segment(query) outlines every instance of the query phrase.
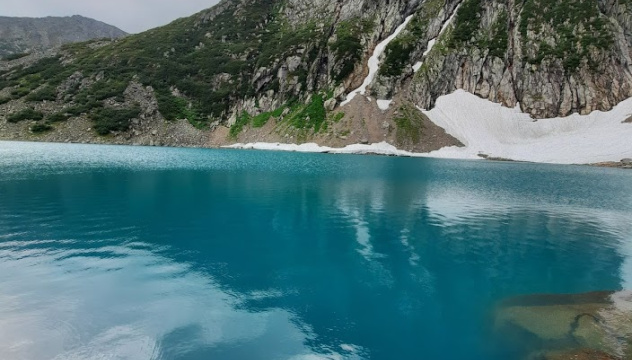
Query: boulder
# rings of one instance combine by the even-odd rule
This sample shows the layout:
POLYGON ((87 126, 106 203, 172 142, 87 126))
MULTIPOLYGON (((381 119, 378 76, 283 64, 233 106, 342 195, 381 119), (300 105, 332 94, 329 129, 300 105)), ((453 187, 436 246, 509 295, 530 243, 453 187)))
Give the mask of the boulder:
POLYGON ((332 99, 329 99, 324 102, 324 106, 327 111, 333 111, 335 108, 337 104, 337 102, 335 98, 330 98, 332 99))

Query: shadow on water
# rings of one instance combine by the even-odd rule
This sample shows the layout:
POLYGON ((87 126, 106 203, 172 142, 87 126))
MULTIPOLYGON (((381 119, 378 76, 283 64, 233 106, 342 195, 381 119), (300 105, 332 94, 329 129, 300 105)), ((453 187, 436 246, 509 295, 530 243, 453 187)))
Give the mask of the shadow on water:
POLYGON ((529 333, 518 334, 519 347, 495 331, 495 312, 501 300, 523 294, 568 293, 623 289, 632 279, 629 263, 632 182, 629 174, 587 168, 422 159, 219 151, 186 151, 186 165, 177 166, 178 156, 168 151, 174 167, 108 167, 107 162, 84 169, 66 164, 42 175, 31 166, 0 181, 0 298, 0 353, 30 358, 93 358, 103 352, 127 358, 166 359, 309 359, 313 358, 430 359, 517 359, 529 352, 529 333))

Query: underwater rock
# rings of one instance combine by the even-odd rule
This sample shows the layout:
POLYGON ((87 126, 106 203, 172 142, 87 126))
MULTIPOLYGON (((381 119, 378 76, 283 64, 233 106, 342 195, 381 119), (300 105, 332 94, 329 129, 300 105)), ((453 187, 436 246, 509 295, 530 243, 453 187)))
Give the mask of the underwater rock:
POLYGON ((632 292, 592 292, 591 293, 564 295, 535 295, 521 296, 508 299, 499 304, 495 316, 495 330, 509 342, 527 342, 533 355, 528 359, 632 359, 632 292))

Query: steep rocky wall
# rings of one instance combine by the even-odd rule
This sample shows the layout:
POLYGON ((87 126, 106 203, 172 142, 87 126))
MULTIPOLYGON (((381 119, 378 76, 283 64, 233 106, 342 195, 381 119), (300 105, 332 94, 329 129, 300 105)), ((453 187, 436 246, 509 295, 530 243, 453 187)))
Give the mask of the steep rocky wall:
MULTIPOLYGON (((421 0, 373 0, 327 1, 289 0, 278 5, 279 18, 274 19, 283 25, 276 28, 272 22, 260 24, 267 31, 274 31, 280 33, 280 41, 293 38, 286 47, 280 46, 274 56, 267 61, 259 61, 260 65, 250 74, 241 74, 242 78, 248 78, 255 91, 253 95, 236 99, 227 114, 228 124, 233 124, 239 113, 246 112, 252 115, 273 110, 293 98, 305 99, 315 92, 334 89, 337 100, 341 100, 346 92, 360 84, 367 72, 366 63, 376 44, 391 34, 404 20, 407 15, 415 11, 421 5, 421 0)), ((222 3, 211 13, 202 15, 206 18, 217 19, 224 12, 230 12, 238 16, 242 13, 241 6, 250 6, 246 3, 237 6, 227 1, 222 3)))
POLYGON ((459 1, 431 0, 424 3, 416 16, 425 20, 428 13, 435 13, 437 17, 422 21, 421 30, 412 28, 399 37, 414 36, 418 40, 410 45, 409 55, 400 73, 382 75, 373 83, 373 93, 380 98, 400 92, 423 108, 431 108, 437 97, 461 89, 512 108, 519 102, 522 110, 537 118, 564 116, 576 112, 584 114, 597 110, 608 110, 621 101, 632 96, 632 82, 630 53, 631 25, 629 6, 616 1, 604 0, 598 3, 581 0, 564 0, 553 5, 537 0, 467 0, 459 1), (461 4, 455 23, 438 41, 437 45, 425 58, 421 56, 429 40, 437 34, 442 22, 457 4, 461 4), (415 73, 410 65, 423 60, 423 66, 415 73), (543 16, 539 13, 548 11, 555 15, 543 16), (475 15, 468 18, 467 7, 470 14, 475 11, 475 15))

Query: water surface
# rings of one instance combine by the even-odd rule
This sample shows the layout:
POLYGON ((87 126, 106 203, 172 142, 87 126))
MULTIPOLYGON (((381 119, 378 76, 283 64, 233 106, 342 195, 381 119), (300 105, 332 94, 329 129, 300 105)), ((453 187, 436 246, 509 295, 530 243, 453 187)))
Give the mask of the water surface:
POLYGON ((492 326, 494 306, 502 299, 520 294, 567 293, 632 288, 632 173, 615 169, 493 162, 227 150, 180 149, 0 142, 0 359, 516 359, 519 350, 504 346, 492 326))

